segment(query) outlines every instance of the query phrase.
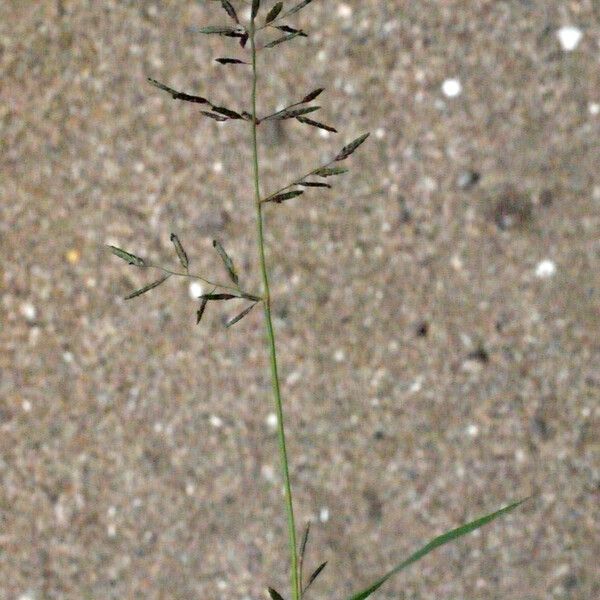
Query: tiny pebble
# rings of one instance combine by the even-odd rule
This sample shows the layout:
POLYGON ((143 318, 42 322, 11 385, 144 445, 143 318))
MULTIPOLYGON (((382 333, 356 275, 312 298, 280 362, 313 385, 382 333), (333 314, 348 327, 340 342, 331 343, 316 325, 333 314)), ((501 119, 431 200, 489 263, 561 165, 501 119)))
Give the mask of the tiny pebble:
POLYGON ((330 516, 330 512, 328 508, 323 506, 320 510, 319 515, 319 520, 323 523, 325 523, 329 521, 330 516))
POLYGON ((218 161, 213 164, 213 171, 216 173, 222 173, 223 171, 223 166, 222 162, 218 161))
POLYGON ((20 310, 21 314, 26 320, 31 321, 35 320, 37 314, 37 310, 33 304, 29 302, 26 302, 21 305, 20 310))
POLYGON ((582 30, 574 26, 562 26, 557 32, 558 39, 563 50, 569 52, 575 50, 579 44, 583 36, 582 30))
POLYGON ((479 427, 475 424, 470 424, 467 428, 467 432, 470 437, 476 437, 479 433, 479 427))
POLYGON ((75 249, 69 249, 66 253, 65 257, 66 257, 67 262, 68 262, 73 265, 78 263, 80 259, 80 254, 79 250, 75 249))
POLYGON ((445 80, 442 84, 442 91, 445 96, 449 98, 453 98, 459 96, 462 91, 462 85, 459 79, 455 78, 451 78, 445 80))
POLYGON ((266 422, 267 426, 273 430, 277 430, 278 420, 277 415, 274 413, 270 413, 267 417, 266 422))
POLYGON ((223 424, 222 420, 219 416, 215 415, 211 415, 209 419, 211 425, 215 428, 221 428, 223 424))
POLYGON ((541 261, 540 261, 536 267, 535 273, 538 278, 545 279, 549 278, 555 275, 556 271, 556 265, 552 260, 546 259, 541 261))
POLYGON ((592 102, 588 104, 588 110, 591 116, 596 116, 600 114, 600 103, 592 102))
POLYGON ((344 3, 343 3, 338 6, 338 15, 343 18, 349 18, 353 15, 353 11, 352 7, 344 3))
POLYGON ((264 479, 272 483, 275 481, 276 477, 274 468, 270 465, 266 464, 261 466, 261 473, 264 479))
POLYGON ((32 403, 28 400, 24 400, 22 403, 22 410, 25 412, 30 412, 32 408, 32 403))
POLYGON ((189 294, 192 299, 198 299, 204 292, 203 287, 201 283, 197 281, 194 281, 190 283, 189 288, 189 294))

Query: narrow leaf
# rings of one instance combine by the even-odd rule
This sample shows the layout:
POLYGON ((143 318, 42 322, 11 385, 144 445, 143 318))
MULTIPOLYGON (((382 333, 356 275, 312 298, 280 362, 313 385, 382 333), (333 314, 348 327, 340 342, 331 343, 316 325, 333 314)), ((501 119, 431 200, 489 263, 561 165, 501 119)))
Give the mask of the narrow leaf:
POLYGON ((266 201, 271 202, 280 203, 284 201, 298 196, 305 192, 302 190, 295 190, 293 191, 287 192, 279 194, 267 199, 266 201))
POLYGON ((145 267, 145 261, 141 258, 137 256, 112 245, 109 245, 111 252, 123 260, 125 260, 128 264, 137 266, 138 267, 145 267))
POLYGON ((265 24, 268 24, 275 20, 281 11, 283 7, 283 2, 280 1, 275 4, 268 13, 265 20, 265 24))
POLYGON ((222 115, 208 111, 201 111, 201 113, 205 116, 220 122, 223 122, 228 120, 228 118, 222 115))
POLYGON ((245 61, 239 59, 224 57, 226 58, 216 58, 215 61, 221 64, 250 64, 245 61))
POLYGON ((232 326, 241 320, 253 309, 256 304, 257 303, 253 303, 236 316, 234 317, 225 324, 225 327, 228 328, 232 326))
POLYGON ((267 117, 262 120, 273 119, 288 119, 293 118, 314 112, 320 109, 320 106, 309 106, 311 107, 291 108, 287 108, 274 114, 267 117))
POLYGON ((339 161, 343 160, 352 154, 359 146, 365 142, 368 137, 369 137, 370 133, 366 133, 357 138, 343 148, 334 160, 339 161))
POLYGON ((239 285, 239 279, 232 260, 227 253, 221 243, 217 240, 213 240, 213 246, 221 258, 225 266, 232 281, 237 285, 239 285))
POLYGON ((299 122, 328 131, 333 133, 337 133, 337 130, 333 127, 311 119, 304 117, 300 116, 296 118, 299 122))
POLYGON ((428 543, 371 585, 366 589, 351 596, 348 600, 363 600, 367 598, 383 585, 386 581, 399 572, 422 558, 437 548, 465 535, 489 523, 499 517, 515 509, 528 499, 525 499, 509 505, 497 511, 463 525, 455 529, 449 531, 435 538, 428 543))
POLYGON ((180 92, 161 83, 151 78, 148 78, 148 81, 154 86, 170 94, 173 99, 202 104, 209 104, 209 102, 206 98, 199 96, 191 95, 186 93, 180 92))
POLYGON ((344 173, 348 172, 348 169, 340 167, 323 167, 313 171, 314 175, 322 177, 326 177, 344 174, 344 173))
POLYGON ((183 267, 187 270, 189 266, 189 262, 187 254, 184 249, 177 235, 173 233, 171 233, 170 239, 174 246, 179 259, 183 267))
POLYGON ((198 325, 200 322, 205 311, 206 307, 208 303, 208 299, 206 298, 202 298, 200 306, 196 314, 196 324, 198 325))
POLYGON ((237 37, 243 35, 242 31, 238 27, 226 26, 209 26, 198 29, 197 32, 203 34, 214 34, 228 36, 233 37, 237 37))
POLYGON ((258 296, 244 292, 240 292, 240 297, 243 298, 250 300, 254 302, 258 302, 262 300, 263 299, 259 296, 258 296))
POLYGON ((332 187, 331 185, 326 183, 320 182, 306 181, 302 181, 304 182, 297 182, 297 185, 308 187, 330 188, 332 187))
POLYGON ((160 285, 170 277, 169 273, 158 280, 151 283, 133 292, 124 298, 125 300, 129 300, 133 298, 137 297, 157 287, 160 285))
POLYGON ((297 34, 303 37, 308 37, 308 36, 303 30, 297 29, 287 25, 278 25, 280 26, 275 26, 277 29, 286 33, 292 33, 297 34))
POLYGON ((303 537, 300 549, 299 566, 299 572, 300 586, 302 586, 303 576, 303 567, 306 550, 309 537, 311 523, 312 522, 308 521, 303 537))
POLYGON ((281 37, 274 40, 270 42, 263 47, 267 48, 271 48, 276 46, 282 43, 290 40, 298 36, 299 35, 303 35, 299 32, 295 32, 297 33, 292 33, 281 37))
POLYGON ((288 11, 285 14, 285 16, 289 16, 299 11, 305 7, 313 1, 311 0, 302 0, 301 2, 293 7, 288 11))
POLYGON ((255 19, 259 11, 260 7, 260 0, 252 0, 251 16, 251 20, 255 19))
POLYGON ((208 294, 203 294, 198 298, 213 301, 221 301, 234 299, 236 298, 240 298, 240 296, 228 293, 206 293, 208 294))
POLYGON ((323 92, 325 88, 319 88, 315 90, 306 95, 301 101, 301 103, 306 103, 310 102, 315 99, 323 92))
POLYGON ((224 107, 212 105, 212 109, 215 113, 219 113, 231 119, 243 119, 242 115, 234 111, 224 107))
POLYGON ((269 587, 268 589, 269 595, 270 595, 272 600, 284 600, 284 599, 277 591, 272 588, 269 587))
POLYGON ((223 8, 232 19, 237 23, 239 23, 239 20, 235 10, 231 3, 227 0, 221 0, 221 4, 223 8))
POLYGON ((317 578, 321 573, 327 565, 327 561, 325 561, 312 573, 306 586, 303 591, 306 592, 312 584, 317 578))

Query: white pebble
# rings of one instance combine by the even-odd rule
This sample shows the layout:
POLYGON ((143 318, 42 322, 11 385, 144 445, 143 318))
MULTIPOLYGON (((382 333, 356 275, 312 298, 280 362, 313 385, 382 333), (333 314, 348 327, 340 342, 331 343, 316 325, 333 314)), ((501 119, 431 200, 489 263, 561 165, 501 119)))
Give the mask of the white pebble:
POLYGON ((451 78, 445 80, 442 84, 442 91, 445 96, 449 98, 453 98, 459 96, 462 91, 462 84, 458 78, 451 78))
POLYGON ((223 166, 222 162, 218 161, 213 164, 213 171, 216 173, 222 173, 223 171, 223 166))
POLYGON ((261 473, 264 479, 265 479, 271 483, 275 481, 276 477, 274 468, 270 465, 266 464, 261 466, 261 473))
POLYGON ((325 523, 329 521, 330 516, 330 512, 328 508, 323 506, 320 510, 319 516, 319 520, 323 523, 325 523))
POLYGON ((470 424, 467 428, 467 432, 470 437, 476 437, 479 433, 479 427, 475 424, 470 424))
POLYGON ((37 310, 33 304, 29 302, 26 302, 21 305, 20 310, 21 314, 26 320, 31 321, 35 320, 37 314, 37 310))
POLYGON ((546 259, 539 262, 536 268, 535 274, 538 278, 545 279, 549 278, 555 275, 556 271, 556 265, 552 260, 546 259))
POLYGON ((24 400, 22 403, 22 408, 24 412, 30 412, 32 409, 32 403, 28 400, 24 400))
POLYGON ((269 428, 273 430, 276 430, 278 425, 278 418, 276 414, 277 413, 269 413, 268 417, 267 415, 266 423, 269 428))
POLYGON ((114 538, 116 535, 116 526, 113 524, 109 524, 107 528, 107 536, 111 538, 114 538))
POLYGON ((155 433, 162 433, 164 428, 162 423, 158 422, 154 423, 154 429, 155 433))
POLYGON ((197 299, 205 292, 201 283, 197 281, 192 281, 189 286, 189 294, 192 299, 197 299))
POLYGON ((343 362, 345 359, 345 353, 342 349, 338 349, 334 354, 334 360, 339 363, 343 362))
POLYGON ((591 116, 596 116, 600 114, 600 103, 599 103, 592 102, 588 104, 588 110, 591 116))
POLYGON ((338 6, 338 15, 343 18, 349 18, 353 15, 353 11, 352 7, 344 3, 343 3, 338 6))
POLYGON ((300 381, 301 377, 301 372, 299 371, 294 371, 288 375, 286 379, 286 385, 291 386, 295 384, 300 381))
POLYGON ((193 496, 195 492, 195 488, 194 484, 190 483, 187 483, 185 489, 186 495, 189 496, 193 496))
POLYGON ((211 425, 215 428, 221 428, 223 424, 223 420, 218 416, 216 415, 211 415, 209 419, 211 425))
POLYGON ((423 378, 424 377, 420 376, 414 380, 409 389, 410 393, 417 393, 421 391, 423 384, 423 378))
POLYGON ((563 50, 569 52, 575 50, 579 44, 583 36, 583 32, 578 28, 574 26, 564 26, 557 30, 557 36, 563 50))

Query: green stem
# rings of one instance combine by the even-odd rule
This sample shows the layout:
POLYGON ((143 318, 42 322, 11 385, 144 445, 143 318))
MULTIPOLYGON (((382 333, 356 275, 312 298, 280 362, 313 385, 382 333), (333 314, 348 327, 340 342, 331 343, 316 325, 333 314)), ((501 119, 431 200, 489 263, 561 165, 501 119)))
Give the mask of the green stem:
POLYGON ((293 600, 300 600, 300 584, 298 576, 298 564, 296 534, 291 487, 285 437, 283 412, 278 371, 274 331, 272 322, 269 283, 265 257, 265 251, 262 207, 260 194, 256 115, 256 101, 257 79, 255 33, 255 24, 251 21, 249 34, 252 56, 252 136, 253 158, 253 173, 257 223, 257 232, 259 251, 260 268, 262 276, 263 288, 263 304, 267 338, 269 350, 272 387, 277 417, 279 449, 285 492, 285 500, 288 528, 289 547, 291 563, 291 580, 293 600))

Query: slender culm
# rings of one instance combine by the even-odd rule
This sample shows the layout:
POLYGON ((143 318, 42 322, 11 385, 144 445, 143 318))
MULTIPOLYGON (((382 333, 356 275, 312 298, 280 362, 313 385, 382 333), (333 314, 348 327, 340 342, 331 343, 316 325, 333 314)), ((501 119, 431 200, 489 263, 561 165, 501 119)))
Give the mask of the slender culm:
POLYGON ((263 285, 263 305, 269 352, 272 386, 277 417, 278 438, 281 464, 284 482, 291 566, 291 577, 292 591, 294 600, 300 600, 300 587, 298 573, 297 546, 292 494, 285 437, 284 420, 276 353, 275 337, 271 314, 271 303, 268 274, 265 256, 264 229, 260 189, 257 132, 256 98, 257 94, 257 55, 255 37, 255 18, 253 17, 250 24, 250 39, 252 58, 252 78, 251 115, 254 197, 255 197, 258 247, 260 268, 263 285))

